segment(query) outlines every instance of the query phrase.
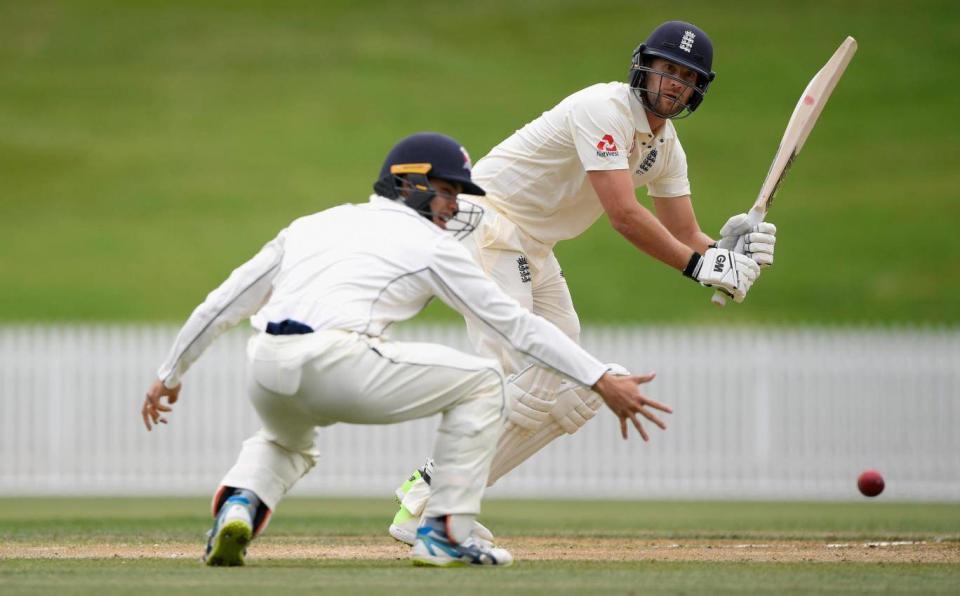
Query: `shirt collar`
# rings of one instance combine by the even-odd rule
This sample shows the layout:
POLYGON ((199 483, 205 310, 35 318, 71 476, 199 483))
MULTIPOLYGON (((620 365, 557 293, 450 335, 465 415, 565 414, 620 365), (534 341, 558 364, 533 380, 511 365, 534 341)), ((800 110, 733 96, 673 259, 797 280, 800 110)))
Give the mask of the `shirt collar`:
MULTIPOLYGON (((646 110, 635 94, 632 89, 629 89, 628 98, 634 125, 637 132, 648 138, 652 138, 653 134, 646 116, 646 110)), ((672 121, 668 119, 657 136, 660 140, 674 139, 675 135, 675 130, 673 126, 672 121)))
POLYGON ((402 201, 392 199, 376 194, 371 194, 369 198, 369 203, 381 207, 389 207, 401 209, 409 209, 402 201))

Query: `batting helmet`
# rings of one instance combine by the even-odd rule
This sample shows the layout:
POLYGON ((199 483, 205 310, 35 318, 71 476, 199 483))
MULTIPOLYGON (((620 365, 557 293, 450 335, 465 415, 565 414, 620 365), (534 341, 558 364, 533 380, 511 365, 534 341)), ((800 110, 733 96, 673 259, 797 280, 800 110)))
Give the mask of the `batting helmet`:
MULTIPOLYGON (((399 141, 389 152, 382 166, 378 180, 374 183, 374 191, 381 196, 393 199, 402 199, 405 204, 432 221, 434 217, 429 205, 437 193, 430 183, 431 178, 459 184, 465 194, 484 196, 486 191, 472 181, 471 172, 472 165, 467 151, 454 139, 439 133, 424 132, 414 134, 399 141)), ((483 210, 477 205, 470 204, 460 208, 463 216, 477 220, 469 222, 467 233, 474 228, 483 210)), ((457 228, 458 235, 464 230, 457 228)))
POLYGON ((653 71, 648 67, 654 57, 660 57, 690 69, 697 73, 695 91, 684 108, 687 116, 700 105, 709 85, 716 78, 716 73, 711 70, 713 59, 713 46, 711 40, 704 31, 692 24, 681 21, 670 21, 660 25, 652 31, 647 40, 640 44, 633 52, 629 76, 630 85, 646 108, 663 117, 683 117, 678 114, 672 115, 659 114, 651 105, 646 95, 646 74, 653 71))

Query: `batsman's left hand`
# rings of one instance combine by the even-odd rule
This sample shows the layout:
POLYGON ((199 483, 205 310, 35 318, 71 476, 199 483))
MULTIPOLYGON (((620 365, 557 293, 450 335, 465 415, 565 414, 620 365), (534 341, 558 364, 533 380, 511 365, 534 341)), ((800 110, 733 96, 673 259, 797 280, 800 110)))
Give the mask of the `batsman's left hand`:
POLYGON ((775 225, 769 222, 762 222, 755 226, 750 226, 747 213, 742 213, 729 218, 720 231, 721 239, 718 246, 733 250, 741 238, 743 239, 743 254, 753 260, 762 268, 768 267, 773 264, 777 229, 775 225))
POLYGON ((179 384, 172 389, 166 387, 161 380, 157 379, 151 385, 146 394, 145 400, 141 412, 143 421, 148 431, 152 430, 152 425, 163 424, 167 424, 167 421, 163 414, 172 410, 171 406, 178 400, 182 384, 179 384), (168 405, 162 403, 162 397, 166 397, 168 405))

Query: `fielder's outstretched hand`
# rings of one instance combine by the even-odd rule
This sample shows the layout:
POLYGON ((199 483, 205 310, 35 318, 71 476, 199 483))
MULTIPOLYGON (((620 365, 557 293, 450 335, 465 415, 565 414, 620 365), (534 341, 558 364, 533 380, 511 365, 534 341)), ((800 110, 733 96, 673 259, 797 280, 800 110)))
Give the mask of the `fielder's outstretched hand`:
POLYGON ((639 385, 649 382, 655 377, 655 372, 644 375, 618 375, 607 372, 603 375, 593 388, 603 399, 606 404, 620 419, 621 434, 624 439, 628 439, 628 431, 627 420, 631 421, 644 441, 649 441, 649 436, 641 424, 636 414, 638 413, 662 429, 666 429, 665 423, 647 408, 652 408, 667 413, 672 413, 672 409, 668 406, 649 399, 639 392, 639 385))
POLYGON ((144 423, 148 431, 152 430, 153 425, 161 424, 166 424, 167 420, 162 413, 172 411, 171 405, 175 403, 178 399, 182 384, 178 384, 175 388, 171 389, 166 387, 161 380, 157 379, 152 384, 148 390, 145 399, 141 412, 144 423), (164 405, 161 398, 166 397, 169 405, 164 405))

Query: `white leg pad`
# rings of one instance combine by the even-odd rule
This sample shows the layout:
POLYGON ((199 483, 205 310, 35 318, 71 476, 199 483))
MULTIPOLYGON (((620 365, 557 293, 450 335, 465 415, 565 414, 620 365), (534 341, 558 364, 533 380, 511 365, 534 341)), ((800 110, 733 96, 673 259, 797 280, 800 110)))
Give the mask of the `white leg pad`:
POLYGON ((568 434, 574 434, 591 419, 595 416, 603 402, 602 398, 589 388, 578 385, 570 384, 558 396, 557 403, 550 413, 551 418, 568 434))
POLYGON ((542 426, 549 418, 551 410, 556 402, 556 393, 561 381, 560 377, 553 371, 534 365, 529 365, 517 374, 510 377, 506 386, 506 392, 508 400, 508 411, 505 429, 517 427, 529 434, 534 432, 542 426))
POLYGON ((558 437, 567 434, 573 434, 596 414, 603 402, 601 397, 589 388, 573 384, 569 384, 558 393, 556 402, 550 413, 550 418, 534 434, 505 431, 499 442, 488 479, 488 486, 491 486, 498 480, 558 437))

